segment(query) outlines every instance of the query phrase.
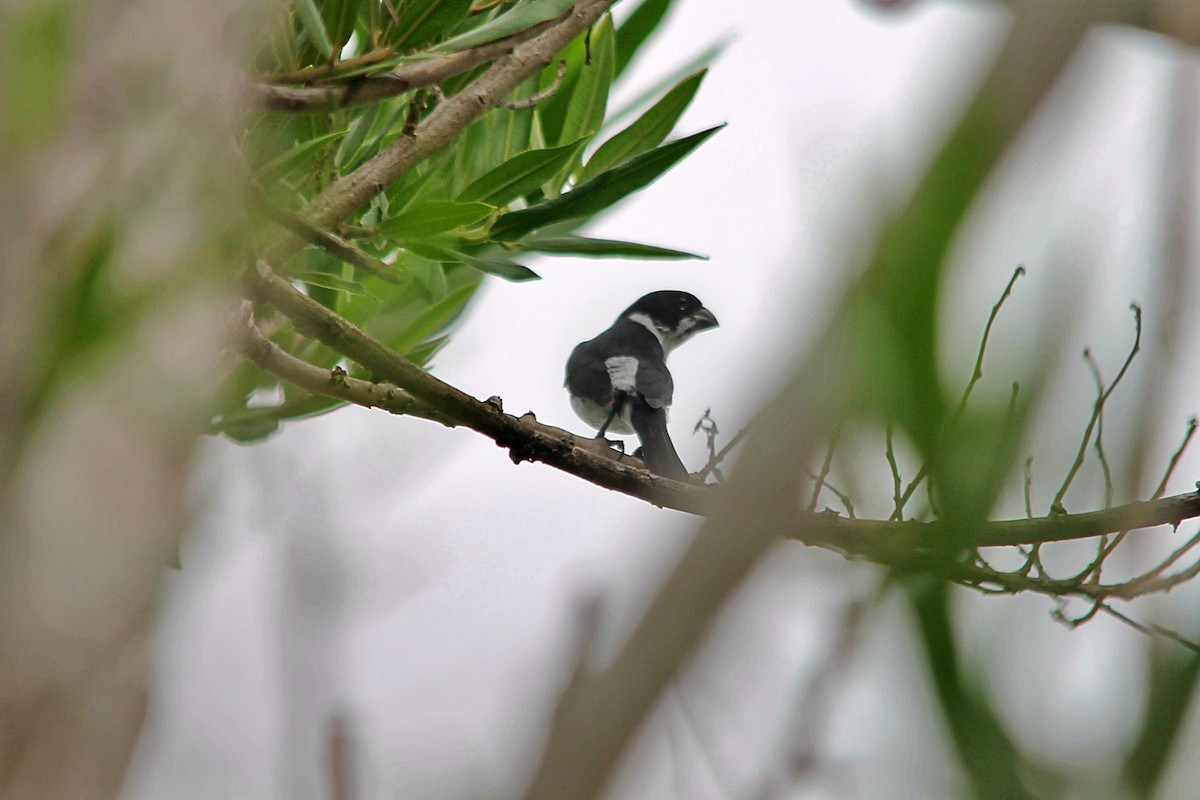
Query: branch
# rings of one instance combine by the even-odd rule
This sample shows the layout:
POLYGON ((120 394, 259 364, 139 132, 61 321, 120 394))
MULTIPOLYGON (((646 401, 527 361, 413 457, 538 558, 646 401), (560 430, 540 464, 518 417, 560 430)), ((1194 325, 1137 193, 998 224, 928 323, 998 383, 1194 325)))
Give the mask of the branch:
MULTIPOLYGON (((579 437, 560 429, 538 423, 531 413, 519 418, 503 412, 499 399, 481 401, 440 380, 372 338, 366 332, 310 298, 261 263, 248 279, 247 294, 258 303, 268 303, 292 320, 299 331, 362 365, 377 377, 407 392, 416 402, 456 424, 478 431, 508 450, 513 461, 539 461, 608 488, 663 506, 697 514, 706 513, 714 493, 704 487, 659 477, 638 466, 641 462, 615 453, 595 439, 579 437)), ((329 395, 332 390, 327 383, 328 372, 312 366, 322 376, 316 381, 309 380, 304 388, 329 395)), ((315 373, 307 373, 304 379, 315 377, 315 373)))
POLYGON ((380 101, 417 89, 434 86, 482 64, 512 53, 517 45, 534 37, 565 19, 565 15, 531 27, 513 36, 428 60, 403 65, 389 72, 378 75, 352 77, 337 85, 300 87, 280 85, 287 82, 303 82, 325 77, 332 68, 359 68, 377 59, 373 53, 332 66, 325 65, 261 77, 248 84, 250 103, 266 110, 315 113, 332 111, 380 101))
MULTIPOLYGON (((641 463, 596 446, 596 442, 538 422, 531 413, 519 418, 503 412, 499 400, 483 402, 442 381, 396 353, 332 311, 306 296, 260 262, 247 290, 254 301, 270 304, 293 321, 299 331, 317 340, 409 393, 415 401, 446 419, 484 434, 508 450, 514 462, 539 461, 603 487, 683 512, 706 516, 714 509, 718 491, 657 476, 632 464, 641 463)), ((945 543, 978 547, 1025 545, 1088 538, 1106 533, 1178 523, 1200 515, 1200 492, 1138 502, 1093 512, 980 523, 967 532, 946 521, 919 522, 847 519, 832 513, 794 512, 794 526, 778 533, 789 538, 886 563, 906 563, 947 547, 945 543)), ((326 371, 312 366, 303 388, 334 396, 326 371)))
POLYGON ((371 382, 351 377, 339 367, 332 370, 325 370, 293 356, 262 335, 254 321, 250 308, 247 302, 240 314, 241 319, 233 349, 244 358, 280 379, 313 393, 343 400, 368 408, 380 408, 393 414, 416 416, 453 427, 456 423, 450 418, 422 405, 407 392, 392 385, 371 382))

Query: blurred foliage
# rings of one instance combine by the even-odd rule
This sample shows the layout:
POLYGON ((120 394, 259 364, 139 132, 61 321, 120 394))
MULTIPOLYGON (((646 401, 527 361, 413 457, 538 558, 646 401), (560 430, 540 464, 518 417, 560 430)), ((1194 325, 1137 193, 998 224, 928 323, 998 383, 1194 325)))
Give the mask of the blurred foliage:
MULTIPOLYGON (((589 238, 578 231, 607 209, 655 181, 717 130, 668 139, 704 79, 705 70, 692 63, 665 77, 667 88, 642 101, 634 120, 613 133, 603 133, 625 109, 610 111, 610 91, 665 17, 669 2, 642 2, 619 28, 608 15, 512 95, 507 106, 495 109, 468 126, 452 143, 379 192, 367 207, 334 230, 384 268, 367 270, 312 244, 289 259, 283 270, 313 297, 405 357, 424 367, 448 341, 447 330, 460 316, 487 275, 516 282, 539 277, 526 264, 534 254, 657 259, 698 258, 691 252, 648 244, 589 238)), ((276 15, 252 67, 266 83, 313 76, 301 84, 351 86, 405 65, 432 61, 507 37, 521 37, 563 14, 572 4, 563 0, 479 1, 295 0, 276 15)), ((249 112, 239 143, 272 212, 298 216, 314 196, 337 179, 354 171, 410 132, 421 119, 487 65, 427 87, 368 104, 323 113, 249 112)), ((232 371, 214 409, 214 428, 245 442, 271 434, 280 422, 336 408, 341 401, 298 396, 260 369, 240 363, 232 371)), ((286 320, 271 332, 274 342, 309 362, 329 369, 341 362, 339 354, 295 336, 286 320)))

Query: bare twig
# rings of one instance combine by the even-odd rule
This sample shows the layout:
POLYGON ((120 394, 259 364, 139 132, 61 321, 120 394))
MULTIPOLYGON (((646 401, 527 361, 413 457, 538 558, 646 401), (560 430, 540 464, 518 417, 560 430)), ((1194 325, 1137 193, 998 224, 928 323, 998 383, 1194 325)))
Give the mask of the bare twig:
POLYGON ((1141 623, 1116 610, 1106 603, 1100 603, 1099 609, 1127 624, 1136 630, 1150 636, 1158 635, 1173 641, 1195 652, 1200 654, 1200 643, 1191 641, 1174 631, 1154 623, 1141 623))
POLYGON ((1131 303, 1130 307, 1135 316, 1135 337, 1133 345, 1125 361, 1113 382, 1096 400, 1091 417, 1085 429, 1084 435, 1074 461, 1052 502, 1051 509, 1054 514, 1064 512, 1063 500, 1075 477, 1083 463, 1087 447, 1107 400, 1126 374, 1133 360, 1140 350, 1142 327, 1142 312, 1140 306, 1131 303))
POLYGON ((709 463, 697 473, 697 477, 701 479, 706 477, 710 474, 716 474, 719 466, 733 449, 744 439, 748 429, 743 429, 738 431, 722 449, 711 457, 709 463))
POLYGON ((843 424, 839 423, 833 430, 828 443, 820 472, 816 477, 812 495, 808 507, 808 511, 815 511, 822 489, 826 484, 826 480, 831 469, 832 461, 837 445, 843 429, 843 424))
POLYGON ((1018 266, 1015 270, 997 302, 993 305, 986 324, 977 353, 972 376, 964 390, 956 410, 956 416, 960 416, 964 412, 974 387, 983 376, 982 366, 991 330, 1001 308, 1010 295, 1016 280, 1026 274, 1025 266, 1018 266))
POLYGON ((1091 352, 1090 348, 1084 348, 1083 357, 1090 368, 1097 387, 1097 396, 1096 405, 1102 405, 1097 416, 1096 431, 1094 446, 1103 474, 1105 490, 1105 508, 1111 507, 1113 495, 1112 473, 1103 446, 1103 415, 1102 402, 1105 392, 1105 388, 1100 367, 1091 352))
POLYGON ((1172 456, 1162 478, 1151 499, 1159 499, 1164 495, 1166 487, 1184 452, 1197 430, 1197 417, 1193 416, 1187 422, 1187 428, 1183 440, 1172 456))
POLYGON ((902 479, 894 453, 893 440, 893 429, 890 423, 886 430, 886 438, 885 455, 893 478, 894 496, 894 505, 891 520, 903 521, 903 508, 908 497, 916 486, 916 479, 910 486, 909 492, 901 493, 902 479))

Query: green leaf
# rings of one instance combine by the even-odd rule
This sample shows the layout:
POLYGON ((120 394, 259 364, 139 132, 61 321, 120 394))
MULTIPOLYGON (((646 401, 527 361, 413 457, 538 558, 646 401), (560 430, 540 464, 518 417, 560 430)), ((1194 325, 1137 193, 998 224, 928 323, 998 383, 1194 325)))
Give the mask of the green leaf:
POLYGON ((613 79, 613 66, 615 59, 615 38, 611 16, 606 14, 594 30, 591 39, 591 64, 582 64, 576 81, 570 92, 568 105, 558 141, 563 142, 591 136, 599 129, 604 119, 609 89, 613 79))
POLYGON ((462 191, 458 197, 458 201, 483 201, 499 206, 503 205, 536 189, 548 180, 573 158, 582 145, 581 140, 559 147, 528 151, 518 154, 482 176, 462 191))
POLYGON ((514 281, 534 280, 541 278, 535 272, 509 259, 501 248, 488 248, 478 252, 468 252, 452 246, 433 245, 426 243, 412 244, 412 251, 427 259, 443 262, 455 262, 467 265, 483 272, 514 281))
POLYGON ((294 0, 297 14, 311 41, 325 59, 331 59, 334 54, 334 48, 315 0, 294 0))
POLYGON ((449 341, 449 335, 442 335, 424 342, 410 349, 404 353, 406 358, 419 366, 425 367, 433 356, 443 348, 449 341))
POLYGON ((449 293, 443 298, 423 311, 388 343, 392 349, 401 353, 407 352, 427 338, 451 323, 462 311, 478 287, 476 282, 461 287, 449 293))
POLYGON ((289 150, 273 158, 257 169, 257 175, 264 184, 272 183, 280 179, 293 169, 299 166, 309 166, 298 163, 310 156, 329 143, 347 134, 345 130, 339 130, 298 143, 289 150))
POLYGON ((396 46, 402 46, 406 49, 416 49, 438 38, 465 18, 470 8, 471 0, 408 0, 399 4, 400 19, 393 40, 396 46))
POLYGON ((343 292, 353 295, 365 296, 368 294, 362 283, 325 272, 304 271, 289 276, 295 280, 301 281, 309 285, 343 292))
POLYGON ((537 252, 555 254, 572 254, 593 257, 622 257, 646 259, 698 259, 707 260, 707 257, 688 252, 645 244, 616 240, 600 239, 569 235, 563 236, 547 236, 543 237, 534 235, 521 241, 520 245, 523 249, 537 252))
POLYGON ((591 216, 650 184, 682 159, 723 126, 721 125, 657 147, 593 178, 561 196, 529 208, 507 213, 499 218, 490 231, 493 239, 512 241, 534 230, 555 222, 591 216))
POLYGON ((634 9, 617 31, 617 45, 615 71, 617 77, 623 74, 633 57, 663 21, 671 5, 672 0, 645 0, 634 9))
POLYGON ((609 113, 602 129, 611 129, 668 89, 686 77, 707 66, 723 52, 731 40, 727 38, 718 40, 692 58, 685 62, 617 109, 609 113))
POLYGON ((513 35, 543 22, 554 19, 564 14, 572 8, 574 0, 532 0, 529 2, 519 3, 510 11, 474 29, 454 37, 432 48, 431 52, 452 52, 469 48, 513 35))
POLYGON ((679 83, 631 125, 602 144, 588 161, 581 174, 580 181, 584 181, 617 164, 659 145, 669 134, 693 98, 708 70, 701 70, 679 83))
POLYGON ((322 16, 334 50, 339 53, 348 41, 354 29, 355 21, 358 11, 358 0, 324 0, 322 7, 322 16))
POLYGON ((410 210, 406 210, 394 217, 383 222, 379 228, 379 233, 402 240, 415 239, 423 239, 481 221, 495 211, 495 206, 480 202, 428 201, 410 210))
POLYGON ((356 157, 366 137, 377 120, 383 107, 383 103, 375 103, 362 113, 349 125, 346 136, 341 141, 334 157, 334 164, 340 169, 356 157))
POLYGON ((404 259, 405 267, 415 280, 418 287, 424 297, 431 303, 439 301, 447 294, 448 289, 445 271, 440 261, 453 259, 439 259, 431 260, 426 257, 409 253, 404 259))

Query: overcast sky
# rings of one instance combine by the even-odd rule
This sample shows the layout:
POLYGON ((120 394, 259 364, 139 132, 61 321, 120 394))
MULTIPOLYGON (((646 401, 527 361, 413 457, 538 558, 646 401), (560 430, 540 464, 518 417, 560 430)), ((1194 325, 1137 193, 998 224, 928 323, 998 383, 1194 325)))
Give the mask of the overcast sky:
MULTIPOLYGON (((511 465, 503 451, 475 433, 353 408, 313 420, 294 423, 266 443, 247 448, 216 440, 203 446, 195 488, 198 530, 184 550, 184 570, 171 578, 159 639, 158 694, 127 792, 129 797, 304 797, 312 776, 289 777, 317 743, 290 733, 294 724, 348 709, 360 747, 365 797, 444 798, 513 793, 535 756, 535 737, 574 644, 576 614, 586 598, 601 598, 598 659, 610 654, 694 528, 694 519, 602 490, 542 465, 511 465)), ((489 283, 435 366, 437 375, 480 398, 502 396, 506 410, 581 432, 561 385, 566 355, 645 291, 677 287, 697 294, 722 322, 671 356, 677 391, 670 424, 683 459, 693 471, 704 464, 704 442, 690 428, 710 408, 726 438, 743 426, 834 309, 850 256, 868 253, 875 214, 899 203, 999 42, 1004 15, 984 3, 920 3, 900 13, 878 14, 855 2, 679 0, 662 36, 632 68, 643 86, 715 41, 728 40, 678 132, 729 124, 690 158, 594 227, 593 233, 703 252, 709 261, 668 263, 559 259, 530 263, 544 278, 531 284, 489 283)), ((1157 232, 1135 208, 1157 181, 1166 55, 1143 37, 1108 37, 1104 57, 1082 62, 1074 128, 1051 116, 1035 130, 1041 158, 1018 159, 984 201, 986 221, 965 234, 944 304, 949 359, 965 377, 988 309, 1017 263, 1030 269, 993 334, 996 380, 980 391, 1007 392, 1004 365, 1019 365, 1063 328, 1066 377, 1040 431, 1039 470, 1069 457, 1091 404, 1091 379, 1073 355, 1087 342, 1114 374, 1132 335, 1128 302, 1161 303, 1140 265, 1155 255, 1157 232)), ((622 797, 742 797, 776 758, 794 691, 806 681, 846 588, 862 585, 863 573, 833 556, 782 546, 723 616, 716 644, 671 692, 655 730, 663 743, 620 784, 622 797)), ((1120 745, 1137 708, 1097 707, 1088 699, 1135 673, 1127 632, 1101 620, 1072 634, 1048 620, 1048 602, 1034 598, 980 603, 973 611, 995 636, 980 648, 1026 643, 1017 667, 1031 671, 1069 636, 1069 655, 1058 675, 1013 701, 1012 725, 1047 744, 1049 758, 1100 767, 1120 745), (1074 727, 1068 740, 1036 722, 1041 715, 1074 727)), ((831 774, 800 797, 928 797, 955 786, 940 763, 947 747, 931 721, 918 718, 923 685, 907 638, 885 632, 874 638, 828 733, 831 774), (880 712, 900 694, 908 710, 880 712)), ((1195 393, 1175 392, 1160 414, 1181 433, 1195 393)), ((1137 409, 1114 396, 1115 432, 1137 409)), ((1174 446, 1173 432, 1155 441, 1156 453, 1174 446)))

